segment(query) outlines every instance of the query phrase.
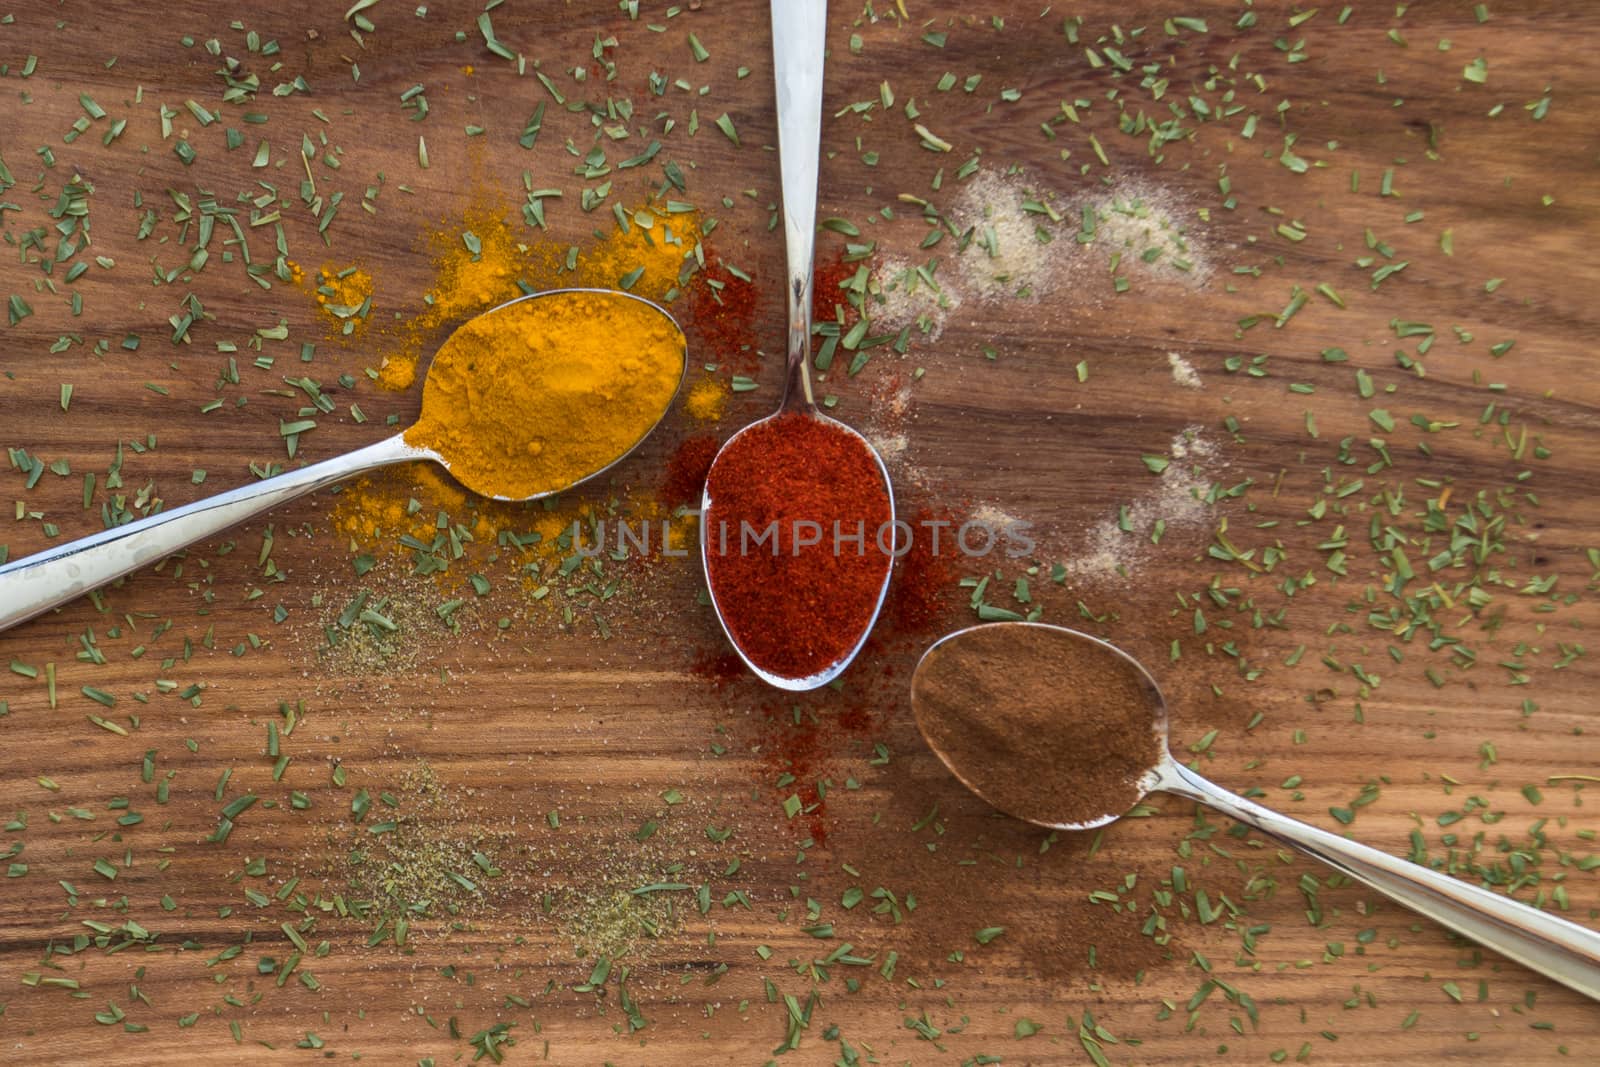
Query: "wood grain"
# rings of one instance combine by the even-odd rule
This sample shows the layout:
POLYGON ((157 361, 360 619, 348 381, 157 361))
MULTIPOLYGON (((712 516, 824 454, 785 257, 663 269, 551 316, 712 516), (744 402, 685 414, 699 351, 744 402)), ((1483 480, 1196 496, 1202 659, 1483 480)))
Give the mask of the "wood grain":
MULTIPOLYGON (((235 1062, 298 1056, 393 1063, 471 1059, 473 1033, 514 1022, 508 1063, 765 1063, 786 1039, 786 996, 818 998, 788 1062, 1087 1063, 1078 1025, 1092 1014, 1111 1062, 1572 1062, 1600 1038, 1594 1006, 1260 839, 1167 798, 1097 835, 1052 835, 997 816, 953 781, 917 738, 903 689, 917 655, 940 631, 972 620, 959 588, 936 626, 886 626, 840 690, 794 700, 702 669, 723 647, 690 560, 627 571, 603 640, 586 609, 571 624, 495 570, 496 593, 452 634, 435 621, 390 667, 353 671, 321 656, 324 622, 362 586, 323 494, 0 636, 0 806, 12 875, 0 884, 0 1038, 10 1062, 235 1062), (375 920, 337 915, 375 838, 350 810, 362 789, 455 860, 481 850, 503 873, 372 946, 375 920), (710 910, 671 890, 675 918, 617 962, 646 1027, 631 1033, 615 973, 597 993, 572 920, 594 902, 656 880, 709 888, 710 910), (85 924, 131 921, 155 940, 108 953, 85 924), (905 921, 844 905, 851 887, 893 891, 905 921), (278 780, 266 731, 303 701, 278 780), (306 917, 305 983, 275 977, 306 917), (222 844, 209 843, 224 803, 258 795, 222 844), (872 966, 809 966, 847 943, 872 966), (790 793, 812 799, 831 782, 819 811, 786 818, 790 793), (1139 933, 1152 913, 1168 923, 1165 946, 1139 933)), ((967 516, 986 505, 1033 524, 1036 559, 958 561, 1004 607, 1026 562, 1042 617, 1101 633, 1153 666, 1172 706, 1174 744, 1220 782, 1301 817, 1404 854, 1416 845, 1466 878, 1527 872, 1514 894, 1593 925, 1600 902, 1586 783, 1600 750, 1591 739, 1594 501, 1600 490, 1592 255, 1598 215, 1596 12, 1572 2, 1446 3, 1327 5, 1292 27, 1290 4, 1091 2, 1072 7, 930 4, 833 6, 819 215, 855 222, 878 263, 936 257, 960 302, 939 337, 823 380, 840 416, 906 445, 894 468, 902 510, 967 516), (1079 207, 1116 188, 1157 194, 1185 222, 1205 279, 1133 269, 1117 294, 1106 252, 1088 245, 1037 299, 986 302, 962 283, 954 235, 926 252, 917 197, 951 212, 972 156, 1064 208, 1058 241, 1075 242, 1079 207), (1162 483, 1144 464, 1191 428, 1214 450, 1198 461, 1204 483, 1248 488, 1197 513, 1150 504, 1162 483), (1401 537, 1439 633, 1393 634, 1384 527, 1401 537), (1450 523, 1475 499, 1489 557, 1425 573, 1447 540, 1424 519, 1443 491, 1450 523), (1153 506, 1170 528, 1119 542, 1128 575, 1079 569, 1122 506, 1153 506), (1171 120, 1188 130, 1153 156, 1117 119, 1171 120), (1221 519, 1234 546, 1283 559, 1261 574, 1208 552, 1221 519), (952 152, 926 151, 904 110, 909 102, 952 152), (1168 353, 1192 365, 1204 388, 1175 384, 1168 353), (1343 575, 1328 568, 1337 525, 1349 539, 1343 575), (1426 354, 1394 322, 1433 324, 1426 354), (1196 122, 1190 96, 1238 112, 1196 122), (1205 18, 1209 33, 1162 27, 1169 16, 1205 18), (1288 131, 1309 171, 1280 163, 1288 131), (1310 299, 1278 326, 1297 286, 1310 299), (1409 264, 1374 289, 1373 268, 1409 264), (1470 611, 1469 580, 1492 598, 1470 611), (1485 84, 1461 76, 1482 55, 1485 84)), ((366 380, 435 283, 427 235, 454 232, 474 204, 519 218, 524 181, 567 190, 527 242, 582 247, 664 186, 662 161, 684 168, 687 198, 719 221, 706 245, 765 284, 763 347, 781 340, 775 132, 763 5, 709 0, 628 18, 617 4, 504 4, 491 11, 497 37, 528 57, 527 75, 485 51, 474 5, 389 2, 359 44, 338 15, 291 3, 19 5, 0 35, 9 105, 0 150, 13 175, 0 286, 34 308, 4 333, 0 406, 4 442, 72 472, 2 475, 16 509, 0 534, 12 558, 100 528, 105 472, 121 445, 124 493, 150 488, 169 507, 251 479, 249 464, 287 463, 279 426, 305 402, 283 379, 309 373, 337 398, 291 462, 338 455, 415 416, 419 399, 366 380), (234 260, 151 284, 191 255, 167 189, 230 203, 260 177, 279 186, 290 255, 305 266, 361 264, 377 278, 377 320, 355 344, 332 335, 304 286, 257 287, 234 260), (632 101, 631 139, 605 144, 613 163, 660 136, 657 163, 617 172, 609 201, 585 214, 574 169, 608 119, 557 105, 532 74, 534 60, 572 102, 632 101), (91 268, 69 286, 23 247, 75 170, 93 184, 91 268), (323 243, 299 196, 301 137, 340 165, 312 164, 321 191, 346 193, 323 243), (256 104, 224 105, 210 38, 263 76, 256 104), (611 36, 617 79, 569 74, 611 36), (191 293, 207 316, 176 346, 168 320, 191 293), (279 42, 281 70, 245 50, 245 30, 279 42), (66 144, 86 93, 110 114, 66 144), (431 114, 418 124, 398 98, 424 84, 431 114), (546 124, 532 152, 516 140, 541 100, 546 124), (220 343, 236 345, 241 383, 226 384, 220 343), (258 136, 272 142, 271 167, 250 166, 258 136), (736 148, 712 123, 726 112, 741 135, 736 148), (268 97, 298 74, 312 92, 268 97), (281 320, 290 339, 249 344, 281 320), (102 476, 86 510, 81 472, 102 476), (222 116, 201 127, 186 99, 222 116)), ((701 429, 680 415, 590 499, 648 500, 677 441, 701 429)), ((771 404, 778 362, 767 357, 715 430, 724 434, 771 404)), ((418 588, 390 562, 365 584, 418 588)))

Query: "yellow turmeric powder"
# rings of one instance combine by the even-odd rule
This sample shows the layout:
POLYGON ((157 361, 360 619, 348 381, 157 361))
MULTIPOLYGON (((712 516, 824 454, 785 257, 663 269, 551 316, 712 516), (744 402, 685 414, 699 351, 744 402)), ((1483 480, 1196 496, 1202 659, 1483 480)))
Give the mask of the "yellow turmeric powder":
POLYGON ((617 292, 567 292, 522 300, 468 321, 447 339, 436 355, 425 382, 421 418, 404 436, 408 443, 437 451, 460 483, 485 496, 520 500, 561 491, 621 458, 643 438, 670 406, 684 373, 687 346, 675 323, 648 302, 617 292))
POLYGON ((365 325, 372 307, 373 280, 369 272, 353 266, 342 269, 327 265, 317 271, 316 300, 319 306, 339 324, 342 335, 350 336, 360 327, 365 325))
POLYGON ((698 214, 693 212, 667 213, 656 207, 646 207, 621 213, 618 227, 592 246, 579 252, 574 269, 575 278, 564 284, 607 289, 621 288, 658 301, 669 299, 678 290, 687 271, 697 269, 696 257, 700 239, 698 214))
POLYGON ((469 208, 457 222, 427 234, 428 251, 436 277, 423 310, 401 329, 386 350, 376 381, 386 389, 410 389, 431 331, 532 291, 565 287, 623 289, 663 304, 672 302, 686 274, 693 274, 704 254, 700 249, 700 215, 696 212, 670 212, 651 206, 620 212, 619 225, 584 249, 559 249, 551 242, 525 243, 522 234, 494 205, 482 204, 469 208))
MULTIPOLYGON (((595 506, 585 498, 549 497, 535 503, 497 501, 468 492, 432 463, 413 463, 384 468, 342 486, 329 517, 334 530, 348 542, 351 553, 364 552, 407 558, 417 573, 428 573, 441 592, 468 588, 470 569, 484 570, 496 559, 510 566, 519 585, 530 592, 544 584, 546 575, 572 553, 571 540, 562 538, 578 523, 588 530, 595 506), (471 555, 473 567, 456 567, 453 563, 471 555), (514 541, 502 541, 501 533, 513 533, 514 541)), ((631 517, 655 518, 658 509, 647 499, 642 506, 626 492, 607 498, 631 517)))
POLYGON ((428 247, 436 282, 425 295, 425 308, 388 338, 377 378, 378 385, 391 390, 407 390, 414 384, 419 360, 428 352, 428 340, 436 329, 526 294, 518 280, 533 281, 535 258, 528 246, 520 242, 503 215, 487 206, 470 207, 456 225, 427 234, 428 247))
POLYGON ((727 390, 719 380, 707 377, 696 382, 688 392, 684 407, 686 412, 693 418, 701 422, 712 422, 721 418, 727 397, 727 390))

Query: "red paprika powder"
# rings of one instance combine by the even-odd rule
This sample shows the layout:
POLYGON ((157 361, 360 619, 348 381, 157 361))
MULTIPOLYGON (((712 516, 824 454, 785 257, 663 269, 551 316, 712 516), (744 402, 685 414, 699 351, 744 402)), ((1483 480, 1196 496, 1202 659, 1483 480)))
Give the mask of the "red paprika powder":
POLYGON ((714 361, 735 373, 749 373, 755 370, 759 361, 756 349, 755 325, 761 306, 762 290, 748 278, 737 275, 722 263, 708 263, 688 291, 689 327, 694 334, 695 352, 704 352, 714 361))
POLYGON ((662 502, 670 506, 685 504, 698 506, 707 473, 720 448, 720 441, 713 435, 696 435, 683 440, 669 458, 660 494, 662 502))
MULTIPOLYGON (((946 615, 950 590, 956 585, 955 573, 947 554, 934 554, 932 537, 911 537, 909 549, 900 556, 894 589, 885 607, 886 616, 893 630, 903 635, 926 631, 946 615)), ((945 519, 953 530, 963 524, 958 520, 951 520, 948 513, 924 507, 908 520, 913 530, 926 529, 925 523, 945 519)))
POLYGON ((844 321, 840 326, 847 326, 857 317, 849 302, 848 294, 844 290, 844 285, 854 279, 859 269, 857 264, 844 261, 843 253, 820 257, 814 273, 813 286, 813 321, 820 323, 836 323, 840 308, 844 311, 844 321))
POLYGON ((753 425, 732 440, 712 469, 706 486, 710 504, 702 516, 707 576, 732 639, 745 656, 762 670, 786 678, 804 678, 826 670, 849 654, 870 626, 893 561, 892 505, 887 482, 874 455, 854 433, 828 420, 790 412, 753 425))

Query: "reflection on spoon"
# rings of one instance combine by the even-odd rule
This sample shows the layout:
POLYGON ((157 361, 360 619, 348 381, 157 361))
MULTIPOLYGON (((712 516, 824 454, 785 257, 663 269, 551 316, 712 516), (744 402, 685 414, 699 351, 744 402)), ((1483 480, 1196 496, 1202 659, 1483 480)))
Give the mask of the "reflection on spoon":
POLYGON ((425 382, 422 415, 416 427, 358 450, 61 545, 0 567, 0 629, 12 626, 297 497, 371 469, 407 461, 432 460, 441 463, 469 489, 502 500, 534 499, 559 493, 601 473, 633 451, 668 410, 686 371, 686 347, 676 324, 655 304, 622 291, 556 289, 505 303, 468 321, 443 344, 425 382), (525 403, 526 389, 538 389, 562 417, 557 427, 529 425, 525 403), (480 356, 491 343, 502 353, 522 344, 529 357, 499 374, 480 356), (585 327, 560 336, 576 337, 589 353, 544 344, 540 329, 566 323, 585 327), (574 373, 574 363, 587 354, 591 365, 606 368, 598 390, 591 379, 574 373), (634 351, 616 352, 616 340, 625 335, 641 341, 634 351), (604 418, 615 434, 606 438, 585 433, 604 418))
POLYGON ((1150 791, 1161 790, 1210 805, 1234 820, 1294 846, 1452 930, 1588 996, 1600 1000, 1600 933, 1470 884, 1290 818, 1221 788, 1174 759, 1167 746, 1167 712, 1156 682, 1138 662, 1108 643, 1068 629, 1032 623, 1000 623, 961 630, 936 642, 921 658, 912 680, 912 706, 918 725, 933 750, 966 786, 1002 810, 1043 826, 1076 831, 1106 825, 1150 791))

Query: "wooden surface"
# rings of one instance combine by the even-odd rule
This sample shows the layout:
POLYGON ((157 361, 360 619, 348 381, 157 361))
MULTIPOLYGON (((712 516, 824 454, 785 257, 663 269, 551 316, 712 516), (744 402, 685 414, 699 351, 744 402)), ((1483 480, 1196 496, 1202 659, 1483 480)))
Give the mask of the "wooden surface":
MULTIPOLYGON (((966 161, 1053 195, 1073 244, 1082 207, 1117 189, 1156 194, 1187 230, 1199 271, 1132 270, 1117 294, 1104 245, 1089 245, 1036 301, 964 295, 940 337, 824 381, 839 415, 906 446, 893 462, 902 509, 968 517, 986 506, 1033 524, 1035 559, 957 560, 937 622, 886 626, 841 690, 794 700, 705 668, 723 649, 690 560, 623 569, 603 640, 582 596, 572 623, 485 562, 496 591, 450 634, 428 609, 464 587, 462 567, 422 602, 407 655, 364 670, 320 656, 324 623, 364 585, 326 496, 301 501, 261 521, 0 637, 0 852, 0 1040, 8 1062, 468 1061, 474 1033, 511 1022, 508 1063, 764 1063, 788 1036, 786 995, 810 1015, 785 1063, 1088 1063, 1079 1025, 1102 1025, 1111 1062, 1568 1062, 1593 1055, 1600 1015, 1580 996, 1484 953, 1271 843, 1166 798, 1098 835, 1053 835, 997 816, 953 782, 916 736, 904 688, 920 648, 973 615, 954 579, 992 572, 986 600, 1005 609, 1027 564, 1032 607, 1115 640, 1157 671, 1172 707, 1174 745, 1220 782, 1293 814, 1386 848, 1490 880, 1593 926, 1600 898, 1590 789, 1599 750, 1591 735, 1597 464, 1595 339, 1597 20, 1586 4, 1490 1, 1483 25, 1466 2, 1325 5, 1294 27, 1285 3, 1233 4, 939 5, 832 11, 820 217, 849 219, 876 247, 867 262, 936 257, 957 292, 956 236, 925 252, 917 196, 950 211, 966 161), (385 815, 482 887, 395 928, 340 914, 385 815), (595 989, 579 917, 615 896, 669 899, 675 912, 595 989), (1201 486, 1248 487, 1198 511, 1145 464, 1194 426, 1201 445, 1172 463, 1201 486), (1427 524, 1430 499, 1487 549, 1427 570, 1449 536, 1427 524), (1127 577, 1087 565, 1124 504, 1145 526, 1111 541, 1127 577), (1160 154, 1118 128, 1118 113, 1185 128, 1160 154), (266 733, 301 701, 279 781, 266 733), (208 842, 226 803, 256 794, 223 843, 208 842), (1389 529, 1416 573, 1397 600, 1389 529), (308 950, 280 987, 289 924, 308 950), (878 886, 916 909, 872 914, 878 886), (1193 367, 1201 389, 1175 382, 1169 352, 1193 367), (114 952, 130 919, 153 938, 114 952), (1172 935, 1164 946, 1139 931, 1154 913, 1172 935), (350 804, 364 788, 374 808, 358 826, 350 804), (1421 611, 1438 631, 1394 632, 1421 611), (923 148, 914 121, 953 148, 923 148), (1279 325, 1296 286, 1310 298, 1279 325)), ((706 245, 767 285, 761 346, 779 345, 777 174, 764 11, 755 3, 644 4, 636 23, 612 4, 506 4, 491 11, 497 38, 528 57, 526 74, 485 50, 475 6, 386 2, 366 11, 378 29, 355 42, 335 7, 23 3, 0 32, 6 102, 3 285, 35 311, 3 334, 3 442, 71 473, 3 473, 10 558, 96 530, 119 442, 127 506, 148 486, 168 507, 252 479, 249 463, 287 462, 279 429, 306 401, 282 379, 309 373, 336 397, 292 462, 335 456, 414 416, 418 394, 379 391, 363 374, 434 283, 426 235, 457 232, 469 204, 504 210, 527 242, 564 250, 614 226, 609 204, 641 207, 678 162, 690 201, 720 222, 706 245), (234 261, 152 285, 191 255, 167 188, 230 203, 264 174, 279 185, 291 259, 370 269, 379 310, 365 340, 342 344, 302 284, 260 289, 234 261), (589 114, 560 108, 534 76, 533 60, 571 102, 633 101, 629 140, 605 143, 613 164, 661 138, 658 160, 615 173, 611 200, 584 214, 574 169, 596 135, 589 114), (74 169, 92 184, 90 270, 52 294, 23 235, 42 226, 74 169), (301 134, 340 150, 338 170, 314 162, 321 191, 347 193, 323 244, 299 195, 301 134), (225 105, 208 38, 262 76, 258 102, 225 105), (525 169, 535 187, 562 187, 543 233, 520 219, 525 169), (568 73, 614 35, 615 82, 568 73), (168 319, 192 292, 207 316, 176 346, 168 319), (281 71, 246 50, 244 30, 281 43, 281 71), (84 93, 109 114, 66 145, 84 93), (516 143, 538 101, 550 103, 534 149, 516 143), (398 98, 423 83, 432 109, 419 124, 398 98), (238 345, 239 384, 223 382, 221 342, 238 345), (259 131, 273 142, 269 168, 250 166, 259 131), (161 141, 161 105, 176 109, 174 140, 161 141), (282 320, 289 338, 245 343, 282 320), (312 92, 269 96, 301 74, 312 92), (201 127, 184 100, 221 116, 201 127), (101 475, 84 509, 82 471, 101 475)), ((690 421, 680 414, 596 496, 647 500, 690 421)), ((713 432, 725 433, 772 401, 778 362, 768 356, 713 432)), ((844 240, 824 231, 820 258, 836 262, 844 240)), ((270 263, 270 228, 249 236, 270 263)))

